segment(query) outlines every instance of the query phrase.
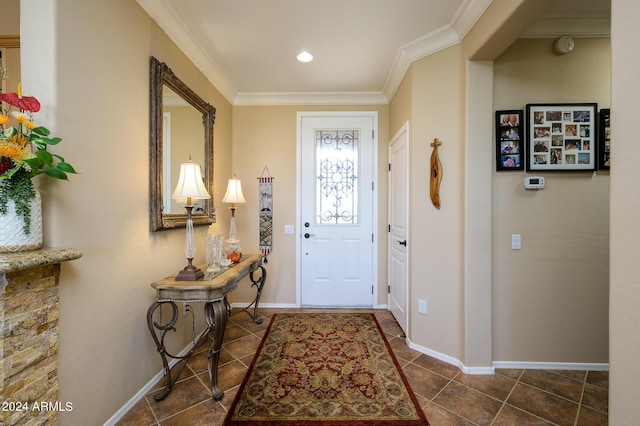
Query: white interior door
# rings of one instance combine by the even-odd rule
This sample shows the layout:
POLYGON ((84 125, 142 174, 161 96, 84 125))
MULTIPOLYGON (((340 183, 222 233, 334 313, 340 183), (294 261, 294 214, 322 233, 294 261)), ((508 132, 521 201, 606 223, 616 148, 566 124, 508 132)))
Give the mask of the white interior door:
POLYGON ((389 245, 388 249, 389 293, 389 308, 406 335, 408 320, 408 245, 407 241, 408 229, 408 125, 407 122, 391 141, 389 145, 389 191, 388 195, 389 215, 389 245))
POLYGON ((300 279, 301 305, 306 306, 373 306, 373 284, 373 204, 374 125, 377 121, 374 113, 334 113, 330 115, 307 113, 299 113, 300 173, 300 279))

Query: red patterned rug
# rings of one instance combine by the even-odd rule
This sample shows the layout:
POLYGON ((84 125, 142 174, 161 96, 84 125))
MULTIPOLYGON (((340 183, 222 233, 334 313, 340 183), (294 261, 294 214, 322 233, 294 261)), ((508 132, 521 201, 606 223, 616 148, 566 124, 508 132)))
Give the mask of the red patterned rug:
POLYGON ((429 424, 412 391, 374 315, 370 313, 284 313, 275 314, 229 411, 224 424, 228 426, 335 426, 339 425, 360 426, 404 426, 429 424))

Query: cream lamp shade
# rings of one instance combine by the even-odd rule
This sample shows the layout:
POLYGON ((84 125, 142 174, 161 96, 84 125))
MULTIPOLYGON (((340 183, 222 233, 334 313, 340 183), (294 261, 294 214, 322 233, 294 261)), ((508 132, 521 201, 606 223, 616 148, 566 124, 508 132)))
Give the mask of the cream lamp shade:
POLYGON ((204 185, 200 167, 198 164, 191 162, 181 164, 179 178, 174 192, 172 198, 177 200, 179 202, 188 202, 188 199, 207 199, 211 198, 204 185))
POLYGON ((227 257, 235 263, 239 261, 241 257, 241 251, 240 242, 237 238, 236 234, 235 207, 235 203, 246 203, 241 186, 241 181, 234 176, 234 177, 228 180, 228 184, 226 192, 223 198, 222 202, 227 203, 231 203, 231 216, 229 234, 229 238, 224 243, 224 252, 227 253, 227 257))
POLYGON ((246 203, 242 190, 241 185, 241 180, 234 177, 234 178, 229 179, 227 189, 222 201, 222 202, 235 204, 236 203, 246 203))
POLYGON ((188 265, 176 275, 175 281, 195 281, 204 277, 204 273, 198 268, 191 263, 196 253, 196 248, 193 233, 193 224, 191 216, 193 207, 192 202, 193 199, 207 199, 211 198, 204 185, 200 167, 197 163, 189 162, 180 164, 180 172, 177 185, 172 197, 179 202, 186 202, 187 217, 186 226, 185 255, 188 261, 188 265))

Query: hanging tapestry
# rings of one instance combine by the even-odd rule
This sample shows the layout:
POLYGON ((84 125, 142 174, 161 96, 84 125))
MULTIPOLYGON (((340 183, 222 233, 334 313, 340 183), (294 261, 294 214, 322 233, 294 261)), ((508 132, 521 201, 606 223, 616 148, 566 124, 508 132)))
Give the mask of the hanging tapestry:
POLYGON ((260 250, 264 257, 264 262, 268 263, 267 256, 272 250, 273 216, 273 204, 272 199, 273 179, 270 175, 267 167, 265 166, 261 175, 258 179, 259 183, 259 240, 260 250))

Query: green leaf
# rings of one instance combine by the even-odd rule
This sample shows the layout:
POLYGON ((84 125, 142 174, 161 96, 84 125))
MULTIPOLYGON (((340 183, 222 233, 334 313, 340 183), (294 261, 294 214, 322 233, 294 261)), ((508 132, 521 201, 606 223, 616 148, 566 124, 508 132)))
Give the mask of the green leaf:
POLYGON ((51 177, 58 179, 64 180, 68 180, 66 173, 56 168, 52 167, 49 167, 44 170, 45 174, 51 177))
POLYGON ((56 167, 60 170, 61 170, 68 173, 78 174, 77 173, 71 164, 64 162, 59 162, 56 167))
POLYGON ((29 138, 32 143, 36 145, 39 149, 46 149, 46 143, 43 139, 42 137, 37 136, 33 136, 33 133, 30 138, 29 138))
POLYGON ((32 132, 42 136, 47 136, 51 133, 50 132, 47 128, 40 126, 33 129, 32 128, 32 132))
POLYGON ((53 159, 52 154, 45 150, 38 150, 36 153, 37 158, 38 158, 46 164, 48 165, 52 165, 53 163, 53 159))
POLYGON ((21 167, 22 166, 18 165, 8 170, 1 175, 0 176, 1 179, 10 179, 21 167))
POLYGON ((29 159, 25 159, 24 161, 32 170, 37 171, 44 167, 45 163, 41 160, 38 158, 31 158, 29 159))
POLYGON ((62 140, 62 139, 58 137, 53 137, 55 138, 47 139, 47 143, 50 145, 55 145, 59 144, 62 140))

